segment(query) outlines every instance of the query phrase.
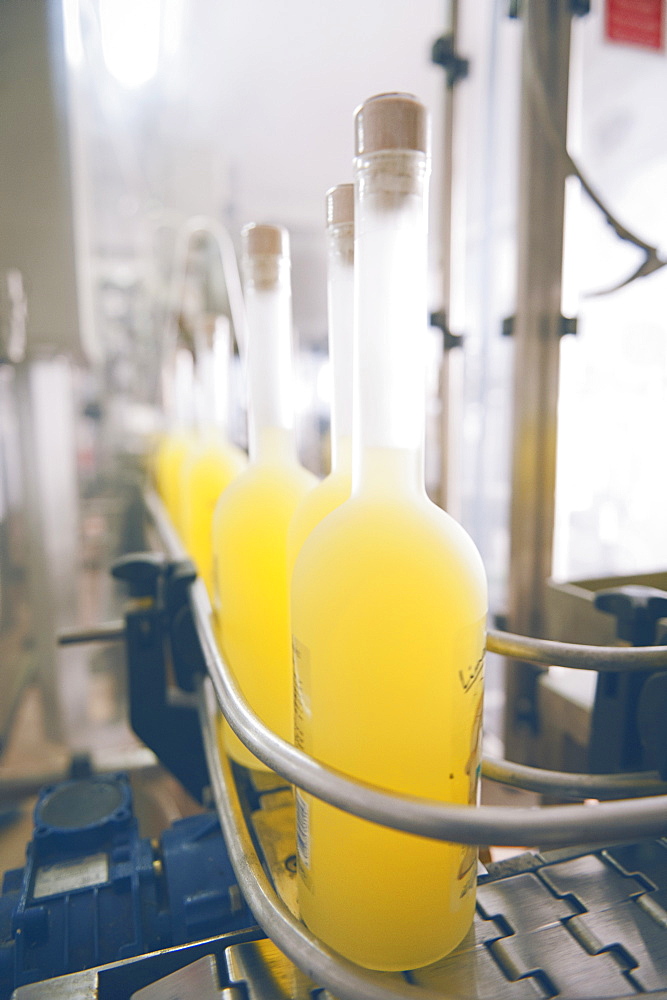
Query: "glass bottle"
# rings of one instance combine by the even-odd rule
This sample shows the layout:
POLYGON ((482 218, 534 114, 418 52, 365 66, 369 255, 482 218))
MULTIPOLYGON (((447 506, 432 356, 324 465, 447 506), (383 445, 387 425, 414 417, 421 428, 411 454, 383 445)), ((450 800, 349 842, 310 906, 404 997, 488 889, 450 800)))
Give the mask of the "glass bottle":
MULTIPOLYGON (((249 465, 222 494, 216 508, 213 528, 214 600, 217 634, 221 651, 251 706, 267 726, 286 739, 292 739, 292 677, 287 550, 287 531, 296 506, 316 479, 298 463, 295 440, 292 380, 292 335, 289 236, 283 227, 251 224, 242 231, 242 268, 248 327, 249 465)), ((224 720, 220 719, 224 746, 234 760, 249 767, 264 768, 246 748, 224 720)))
MULTIPOLYGON (((476 802, 480 757, 486 605, 486 581, 481 559, 471 539, 451 517, 427 498, 424 484, 427 216, 429 123, 426 108, 410 95, 390 94, 370 98, 355 115, 356 384, 352 497, 327 516, 307 538, 295 563, 292 586, 292 619, 295 683, 295 742, 317 759, 352 776, 395 791, 463 805, 476 802)), ((302 920, 316 935, 347 958, 374 969, 403 970, 429 964, 451 951, 467 933, 475 909, 476 851, 383 828, 352 816, 297 790, 298 897, 302 920)))
POLYGON ((193 410, 194 362, 192 353, 188 348, 180 347, 176 351, 173 362, 173 376, 168 389, 168 426, 158 445, 153 464, 156 488, 175 529, 181 534, 181 496, 180 481, 182 468, 196 441, 193 410))
POLYGON ((180 480, 181 502, 180 517, 182 540, 212 598, 213 584, 212 524, 216 504, 222 492, 246 466, 245 454, 229 440, 228 425, 230 331, 228 317, 220 316, 215 319, 211 332, 201 328, 197 340, 196 372, 199 394, 199 420, 198 439, 183 463, 180 480))
POLYGON ((333 394, 330 429, 331 443, 331 471, 300 503, 291 522, 288 537, 288 549, 291 567, 307 536, 324 516, 350 496, 352 469, 352 370, 354 265, 354 189, 352 184, 341 184, 328 191, 326 197, 328 319, 329 339, 329 357, 332 370, 333 394))

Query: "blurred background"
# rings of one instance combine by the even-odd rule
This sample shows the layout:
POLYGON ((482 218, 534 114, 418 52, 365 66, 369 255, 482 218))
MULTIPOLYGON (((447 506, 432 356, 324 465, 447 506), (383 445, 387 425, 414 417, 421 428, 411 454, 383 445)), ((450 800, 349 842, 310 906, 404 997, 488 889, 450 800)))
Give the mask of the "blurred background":
MULTIPOLYGON (((0 10, 0 534, 0 724, 5 747, 27 690, 39 694, 37 716, 52 754, 86 751, 114 759, 141 751, 127 728, 121 653, 108 650, 57 650, 57 630, 113 617, 121 605, 107 574, 113 557, 133 547, 131 510, 153 440, 163 426, 165 372, 173 361, 174 326, 198 310, 230 316, 229 297, 215 239, 205 234, 192 246, 186 275, 178 237, 194 215, 216 221, 236 248, 242 224, 271 221, 288 227, 292 241, 299 447, 303 463, 320 475, 327 470, 330 391, 326 317, 324 192, 351 177, 353 111, 364 98, 389 89, 415 93, 431 110, 434 129, 430 245, 430 314, 426 468, 429 493, 463 523, 481 550, 490 581, 492 621, 525 633, 573 639, 551 597, 582 581, 639 578, 661 581, 667 562, 667 520, 663 512, 667 472, 659 446, 667 418, 667 278, 660 250, 667 236, 667 123, 662 106, 667 80, 662 3, 637 22, 624 3, 466 1, 341 0, 335 4, 286 0, 2 0, 0 10)), ((488 746, 564 766, 563 733, 552 756, 535 741, 534 676, 517 676, 491 657, 487 703, 488 746), (517 736, 523 724, 530 729, 528 744, 517 736)), ((246 442, 242 374, 235 355, 230 416, 236 443, 246 442)), ((24 739, 20 755, 0 760, 0 768, 41 765, 24 739)))

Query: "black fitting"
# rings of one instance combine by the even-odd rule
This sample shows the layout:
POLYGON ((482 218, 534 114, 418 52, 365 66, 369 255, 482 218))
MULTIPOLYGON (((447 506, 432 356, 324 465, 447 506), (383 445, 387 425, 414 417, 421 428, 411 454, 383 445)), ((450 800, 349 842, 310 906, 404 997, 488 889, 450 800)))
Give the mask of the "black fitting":
MULTIPOLYGON (((589 751, 591 771, 598 772, 634 771, 652 767, 659 769, 663 777, 667 776, 667 730, 663 724, 667 707, 667 675, 640 671, 601 674, 598 678, 591 722, 591 734, 589 751)), ((648 646, 656 643, 659 621, 667 615, 667 592, 646 585, 628 584, 596 592, 592 601, 596 608, 616 617, 616 634, 620 640, 634 646, 648 646)))
MULTIPOLYGON (((558 334, 560 338, 567 335, 576 335, 578 331, 578 317, 568 317, 560 315, 558 321, 558 334)), ((502 336, 507 337, 513 336, 515 330, 516 316, 512 315, 502 320, 502 336)))
POLYGON ((196 577, 194 565, 188 560, 168 561, 164 555, 150 552, 128 554, 113 564, 112 575, 128 583, 133 597, 145 599, 131 604, 126 614, 126 641, 130 719, 133 730, 192 795, 201 801, 209 781, 197 708, 175 689, 174 680, 183 691, 193 692, 196 673, 205 671, 203 655, 194 624, 189 596, 190 588, 196 577))
POLYGON ((112 577, 127 583, 131 597, 138 598, 146 597, 157 600, 161 587, 161 582, 167 569, 167 560, 163 553, 147 552, 131 552, 115 560, 111 568, 112 577))
POLYGON ((442 331, 443 339, 443 350, 448 351, 454 348, 463 346, 463 336, 459 334, 455 334, 449 329, 447 315, 445 310, 441 309, 430 314, 429 319, 429 325, 442 331))
POLYGON ((439 65, 445 69, 448 87, 452 88, 462 79, 468 76, 469 68, 469 60, 460 56, 454 50, 454 36, 450 34, 441 36, 432 44, 431 59, 434 64, 439 65))

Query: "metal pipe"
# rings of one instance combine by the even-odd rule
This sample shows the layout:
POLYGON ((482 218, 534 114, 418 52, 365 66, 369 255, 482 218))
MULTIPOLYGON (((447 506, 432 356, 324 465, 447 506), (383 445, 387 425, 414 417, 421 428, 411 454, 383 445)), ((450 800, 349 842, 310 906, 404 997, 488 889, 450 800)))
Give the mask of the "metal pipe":
POLYGON ((539 639, 507 632, 487 630, 487 650, 517 660, 522 660, 545 665, 559 665, 577 669, 591 670, 601 672, 637 672, 662 668, 667 669, 667 646, 623 647, 586 645, 539 639))
MULTIPOLYGON (((662 835, 667 825, 667 795, 610 803, 597 809, 589 805, 552 806, 541 809, 454 806, 396 794, 357 781, 318 762, 268 730, 251 710, 219 652, 210 622, 211 608, 203 583, 198 579, 192 587, 191 602, 195 625, 207 669, 224 715, 243 743, 272 770, 321 799, 374 822, 433 838, 480 845, 538 844, 542 847, 560 846, 662 835)), ((583 798, 617 797, 621 791, 628 796, 665 789, 662 783, 653 780, 653 776, 609 776, 565 775, 498 761, 486 761, 489 779, 551 793, 574 794, 577 785, 583 798)), ((180 540, 169 524, 158 497, 150 492, 146 498, 147 506, 170 557, 177 558, 184 554, 180 540)), ((564 654, 570 646, 491 632, 489 644, 518 643, 532 657, 558 648, 564 654)), ((618 654, 658 652, 665 656, 664 646, 638 650, 582 646, 584 659, 591 651, 618 654)))
POLYGON ((657 772, 645 772, 614 774, 586 774, 546 770, 484 756, 481 774, 488 780, 547 795, 579 799, 611 799, 630 798, 667 793, 667 782, 661 781, 657 772))
POLYGON ((118 620, 80 628, 62 629, 57 634, 58 645, 68 645, 99 642, 110 642, 124 640, 126 631, 124 620, 118 620))
POLYGON ((264 726, 248 705, 218 651, 209 620, 208 597, 201 581, 195 581, 191 596, 196 627, 205 661, 222 711, 235 733, 260 760, 287 780, 323 800, 353 814, 388 827, 418 834, 429 838, 480 845, 503 845, 532 844, 547 847, 637 839, 663 835, 667 826, 667 795, 616 802, 598 806, 586 805, 551 806, 539 809, 488 806, 470 807, 444 804, 436 801, 395 794, 352 778, 326 766, 280 738, 264 726))

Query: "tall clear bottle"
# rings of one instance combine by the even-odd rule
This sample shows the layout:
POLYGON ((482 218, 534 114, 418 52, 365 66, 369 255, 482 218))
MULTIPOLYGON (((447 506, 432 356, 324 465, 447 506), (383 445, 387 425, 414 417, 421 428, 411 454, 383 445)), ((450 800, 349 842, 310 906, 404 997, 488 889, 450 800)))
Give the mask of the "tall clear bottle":
POLYGON ((156 487, 174 527, 181 533, 181 489, 180 484, 182 467, 196 442, 194 414, 194 361, 192 353, 188 348, 179 347, 174 356, 172 378, 167 388, 168 408, 168 426, 158 445, 153 464, 156 487))
MULTIPOLYGON (((291 591, 295 681, 295 741, 314 757, 357 778, 400 792, 461 804, 476 802, 480 756, 486 605, 486 580, 480 556, 464 529, 426 497, 423 467, 426 325, 428 122, 427 110, 411 95, 390 94, 373 97, 356 111, 355 205, 356 337, 355 361, 357 373, 352 496, 313 529, 296 560, 291 591)), ((381 828, 297 791, 298 896, 302 919, 314 933, 346 957, 370 968, 390 970, 417 968, 441 958, 461 942, 471 923, 475 906, 476 850, 381 828)))
POLYGON ((300 503, 291 522, 288 538, 288 549, 291 567, 306 538, 323 517, 350 496, 352 475, 352 375, 354 264, 354 188, 352 184, 341 184, 328 191, 326 197, 328 321, 329 335, 329 355, 333 378, 333 400, 331 412, 331 471, 300 503))
MULTIPOLYGON (((249 463, 245 471, 223 492, 214 514, 213 541, 216 627, 220 648, 250 705, 266 725, 286 739, 292 739, 292 676, 287 549, 288 526, 297 505, 316 479, 299 464, 295 445, 291 349, 292 334, 289 236, 283 227, 251 224, 242 231, 242 269, 248 325, 249 463)), ((223 719, 220 729, 225 749, 238 762, 254 768, 264 767, 243 745, 223 719)))
POLYGON ((212 523, 216 504, 222 492, 246 466, 246 455, 230 441, 228 431, 230 333, 228 317, 220 316, 215 319, 211 328, 200 328, 197 338, 196 370, 199 395, 199 425, 197 442, 185 459, 181 470, 180 483, 181 500, 180 509, 181 532, 184 545, 212 597, 213 583, 212 523))

